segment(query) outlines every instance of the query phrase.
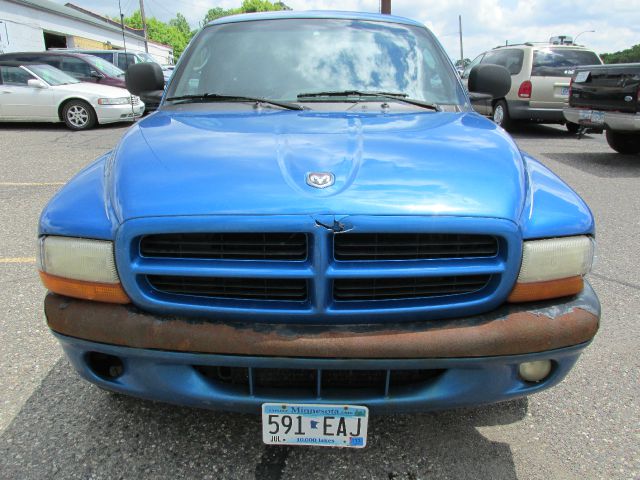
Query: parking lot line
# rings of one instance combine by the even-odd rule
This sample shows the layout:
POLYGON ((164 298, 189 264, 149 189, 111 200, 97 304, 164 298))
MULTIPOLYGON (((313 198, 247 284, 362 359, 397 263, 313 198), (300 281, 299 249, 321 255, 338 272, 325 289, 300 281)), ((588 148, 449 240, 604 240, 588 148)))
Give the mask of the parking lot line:
POLYGON ((60 186, 65 184, 65 182, 0 182, 0 186, 60 186))
POLYGON ((37 258, 33 257, 8 257, 6 258, 0 258, 0 264, 9 263, 22 263, 26 264, 35 263, 37 258))

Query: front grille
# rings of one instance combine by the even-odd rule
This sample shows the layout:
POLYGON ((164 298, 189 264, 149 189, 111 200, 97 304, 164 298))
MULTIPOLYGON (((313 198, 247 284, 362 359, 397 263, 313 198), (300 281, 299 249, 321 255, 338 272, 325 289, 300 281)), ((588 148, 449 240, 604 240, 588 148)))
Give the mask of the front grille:
POLYGON ((147 279, 152 287, 158 291, 169 294, 194 296, 212 298, 254 300, 306 301, 308 296, 307 280, 301 279, 280 279, 212 277, 172 276, 147 275, 147 279))
POLYGON ((317 391, 318 395, 334 391, 358 389, 373 389, 386 394, 393 393, 394 389, 416 385, 421 385, 440 376, 446 370, 438 369, 394 369, 390 370, 318 369, 258 368, 218 366, 193 366, 197 371, 208 379, 224 384, 246 387, 252 394, 261 389, 304 389, 312 391, 317 391))
POLYGON ((345 233, 334 236, 334 253, 336 260, 348 261, 359 260, 396 260, 458 258, 492 257, 498 253, 498 245, 495 237, 486 235, 449 234, 435 233, 398 234, 393 233, 345 233))
POLYGON ((504 301, 516 280, 522 253, 522 235, 514 222, 493 218, 353 215, 348 218, 348 230, 342 234, 320 225, 331 224, 331 216, 265 215, 221 215, 171 218, 171 232, 166 231, 167 218, 142 218, 129 220, 121 227, 116 254, 121 282, 134 303, 147 311, 163 314, 169 309, 176 314, 225 321, 244 321, 298 325, 375 324, 421 320, 436 320, 481 314, 497 307, 504 301))
POLYGON ((336 301, 341 301, 396 300, 466 294, 476 292, 486 286, 490 279, 490 275, 472 275, 468 276, 415 277, 389 278, 368 278, 338 279, 333 282, 333 296, 336 301))
POLYGON ((230 259, 241 260, 264 260, 301 261, 307 258, 307 236, 302 233, 177 233, 175 234, 162 234, 148 235, 143 237, 140 244, 140 252, 144 257, 169 258, 230 259))

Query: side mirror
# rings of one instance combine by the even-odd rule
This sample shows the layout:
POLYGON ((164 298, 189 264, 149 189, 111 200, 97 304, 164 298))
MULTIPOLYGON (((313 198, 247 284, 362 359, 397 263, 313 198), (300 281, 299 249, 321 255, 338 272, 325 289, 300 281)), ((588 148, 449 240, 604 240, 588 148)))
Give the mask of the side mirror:
POLYGON ((98 72, 94 70, 91 70, 90 75, 91 78, 95 78, 95 79, 99 80, 103 78, 104 78, 104 76, 98 72))
POLYGON ((468 80, 468 89, 472 97, 476 98, 489 96, 493 99, 504 97, 508 93, 511 88, 511 76, 508 70, 502 66, 490 64, 480 64, 471 69, 468 80))
POLYGON ((155 63, 139 63, 130 66, 126 71, 125 78, 126 86, 130 93, 136 95, 140 95, 141 93, 155 91, 164 89, 164 79, 161 66, 155 63))
POLYGON ((44 89, 48 87, 47 86, 46 84, 40 80, 36 79, 29 79, 27 83, 28 87, 40 89, 44 89))

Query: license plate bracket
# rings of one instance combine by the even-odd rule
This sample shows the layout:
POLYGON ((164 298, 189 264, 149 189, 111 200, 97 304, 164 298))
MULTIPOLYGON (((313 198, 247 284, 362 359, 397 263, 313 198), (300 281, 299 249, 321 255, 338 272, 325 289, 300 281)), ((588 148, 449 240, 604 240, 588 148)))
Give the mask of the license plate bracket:
POLYGON ((367 442, 368 408, 364 406, 350 405, 275 403, 264 403, 262 407, 262 421, 263 443, 274 445, 293 445, 326 446, 350 448, 364 448, 367 442))

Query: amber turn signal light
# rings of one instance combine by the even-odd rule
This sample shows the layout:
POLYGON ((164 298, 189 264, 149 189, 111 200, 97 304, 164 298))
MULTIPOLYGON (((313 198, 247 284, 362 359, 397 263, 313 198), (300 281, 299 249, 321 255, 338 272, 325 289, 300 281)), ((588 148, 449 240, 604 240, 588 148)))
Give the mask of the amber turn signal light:
POLYGON ((102 302, 122 304, 127 304, 131 302, 129 298, 122 288, 120 283, 111 284, 91 282, 65 278, 52 275, 40 271, 39 275, 45 287, 52 292, 71 297, 102 302))
POLYGON ((507 301, 513 303, 525 302, 543 300, 567 296, 574 295, 582 291, 584 287, 583 276, 574 276, 568 278, 537 282, 521 283, 517 283, 508 297, 507 301))

